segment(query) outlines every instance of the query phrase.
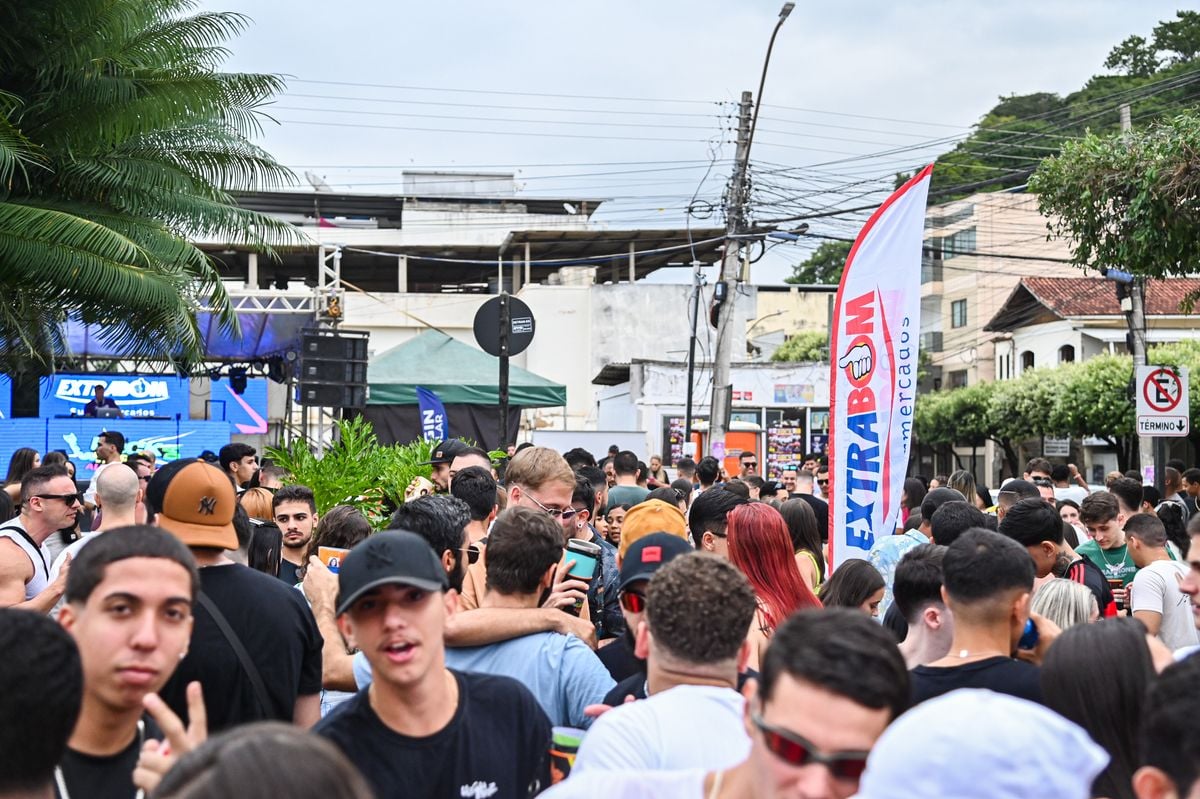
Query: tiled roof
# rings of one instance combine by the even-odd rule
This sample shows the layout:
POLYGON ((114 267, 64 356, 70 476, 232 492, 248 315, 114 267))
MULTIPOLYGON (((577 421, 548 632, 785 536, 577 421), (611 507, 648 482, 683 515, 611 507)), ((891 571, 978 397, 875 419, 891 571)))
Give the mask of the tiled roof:
MULTIPOLYGON (((1068 278, 1026 277, 1020 282, 1038 301, 1060 317, 1108 315, 1118 316, 1122 314, 1116 295, 1114 282, 1103 278, 1068 278)), ((1182 299, 1191 292, 1200 292, 1200 279, 1192 278, 1148 280, 1146 290, 1146 315, 1175 315, 1181 313, 1179 306, 1182 299)))

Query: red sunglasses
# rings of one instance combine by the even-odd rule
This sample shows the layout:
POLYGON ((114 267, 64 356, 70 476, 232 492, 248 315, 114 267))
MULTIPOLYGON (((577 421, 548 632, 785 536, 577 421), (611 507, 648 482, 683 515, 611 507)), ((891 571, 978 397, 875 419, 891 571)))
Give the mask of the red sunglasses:
POLYGON ((786 731, 766 725, 758 714, 753 714, 752 721, 762 733, 767 749, 773 754, 791 765, 800 767, 815 763, 825 765, 835 779, 850 781, 858 781, 866 768, 868 753, 859 751, 836 752, 831 754, 822 753, 811 743, 794 732, 786 731))
POLYGON ((620 593, 619 597, 622 607, 627 611, 631 613, 640 613, 645 611, 647 603, 645 595, 636 591, 626 590, 620 593))

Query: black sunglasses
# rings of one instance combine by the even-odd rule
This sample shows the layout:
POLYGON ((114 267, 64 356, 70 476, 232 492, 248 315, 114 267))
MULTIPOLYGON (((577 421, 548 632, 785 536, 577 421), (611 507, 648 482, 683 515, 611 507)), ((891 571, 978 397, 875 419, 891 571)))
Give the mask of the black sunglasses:
POLYGON ((791 765, 800 767, 815 763, 825 765, 835 779, 850 781, 858 781, 866 768, 868 753, 864 751, 846 751, 827 754, 819 751, 812 743, 795 733, 766 725, 759 714, 752 714, 752 721, 763 735, 767 749, 773 754, 791 765))
POLYGON ((467 557, 469 565, 474 565, 479 560, 480 554, 480 549, 475 545, 473 544, 469 546, 461 548, 460 551, 467 553, 467 557))
POLYGON ((84 501, 84 495, 81 493, 71 493, 67 494, 41 494, 32 496, 43 499, 56 499, 62 501, 69 506, 77 503, 82 505, 84 501))

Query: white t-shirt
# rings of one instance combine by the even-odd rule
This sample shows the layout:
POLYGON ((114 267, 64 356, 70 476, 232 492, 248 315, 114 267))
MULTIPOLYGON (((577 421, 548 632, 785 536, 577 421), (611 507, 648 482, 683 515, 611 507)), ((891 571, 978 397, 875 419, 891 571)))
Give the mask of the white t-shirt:
POLYGON ((1132 592, 1131 611, 1154 611, 1162 614, 1159 636, 1171 651, 1199 643, 1189 597, 1179 590, 1179 580, 1187 575, 1190 567, 1185 563, 1167 560, 1154 562, 1138 571, 1131 585, 1132 592))
POLYGON ((1055 500, 1061 500, 1069 499, 1079 504, 1089 495, 1089 491, 1081 486, 1075 485, 1070 485, 1063 488, 1054 487, 1055 500))
POLYGON ((704 799, 704 782, 708 771, 697 770, 666 772, 643 771, 639 772, 613 772, 593 770, 585 774, 578 774, 578 759, 569 777, 542 794, 543 799, 592 799, 596 797, 608 797, 612 799, 704 799))
POLYGON ((749 755, 750 743, 743 723, 744 699, 736 690, 724 687, 682 685, 638 701, 615 707, 597 719, 583 739, 572 772, 707 769, 724 769, 740 763, 749 755))
POLYGON ((104 469, 111 465, 110 463, 100 463, 93 473, 88 485, 84 493, 84 498, 85 502, 91 505, 95 506, 97 479, 104 469))

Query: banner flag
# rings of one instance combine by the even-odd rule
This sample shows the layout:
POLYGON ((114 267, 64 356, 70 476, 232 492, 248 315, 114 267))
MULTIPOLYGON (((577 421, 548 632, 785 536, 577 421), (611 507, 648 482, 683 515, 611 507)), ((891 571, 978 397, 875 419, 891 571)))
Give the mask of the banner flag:
POLYGON ((418 385, 416 391, 419 408, 423 438, 439 441, 449 437, 448 425, 446 412, 442 402, 436 393, 418 385))
POLYGON ((830 345, 830 485, 826 495, 829 506, 829 561, 831 569, 850 558, 865 558, 877 538, 895 533, 902 489, 909 459, 917 382, 920 321, 921 264, 926 203, 933 166, 927 166, 894 193, 871 216, 858 235, 849 254, 838 289, 830 345))

